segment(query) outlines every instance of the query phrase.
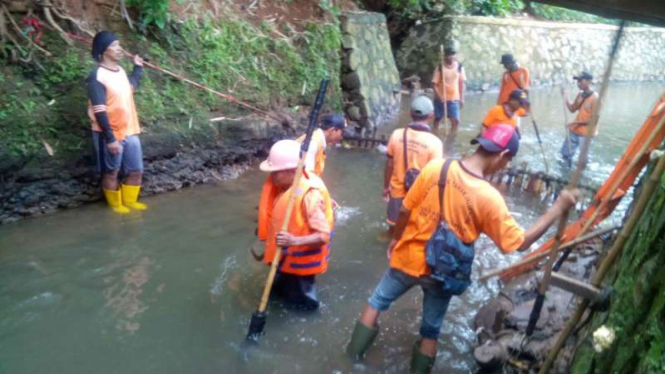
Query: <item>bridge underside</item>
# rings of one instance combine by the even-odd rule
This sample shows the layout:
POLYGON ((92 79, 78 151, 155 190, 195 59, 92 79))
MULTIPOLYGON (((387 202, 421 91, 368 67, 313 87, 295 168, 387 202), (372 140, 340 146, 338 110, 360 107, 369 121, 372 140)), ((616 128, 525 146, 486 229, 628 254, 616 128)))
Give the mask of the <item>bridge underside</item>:
POLYGON ((533 1, 580 11, 597 15, 608 18, 623 19, 652 25, 654 26, 665 27, 665 0, 561 0, 533 0, 533 1))

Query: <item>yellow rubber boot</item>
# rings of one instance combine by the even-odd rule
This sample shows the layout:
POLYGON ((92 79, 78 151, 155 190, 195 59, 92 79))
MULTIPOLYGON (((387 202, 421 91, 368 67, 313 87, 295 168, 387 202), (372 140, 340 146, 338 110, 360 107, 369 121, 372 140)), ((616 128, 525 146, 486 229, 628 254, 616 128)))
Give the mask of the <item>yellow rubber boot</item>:
POLYGON ((122 184, 121 186, 122 196, 122 201, 125 206, 137 210, 146 210, 148 206, 144 204, 137 201, 140 192, 141 186, 134 186, 122 184))
POLYGON ((109 190, 103 189, 104 194, 108 204, 114 212, 124 214, 131 212, 128 208, 122 205, 121 190, 109 190))

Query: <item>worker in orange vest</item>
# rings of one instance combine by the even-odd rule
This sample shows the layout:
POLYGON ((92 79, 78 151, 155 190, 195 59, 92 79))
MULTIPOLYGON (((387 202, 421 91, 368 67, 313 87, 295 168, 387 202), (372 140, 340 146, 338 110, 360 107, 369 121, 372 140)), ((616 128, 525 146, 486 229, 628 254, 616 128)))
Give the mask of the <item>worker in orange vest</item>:
MULTIPOLYGON (((569 166, 572 164, 572 159, 577 149, 587 134, 588 125, 598 102, 598 93, 593 91, 591 86, 593 81, 593 77, 589 72, 585 71, 572 78, 577 81, 577 86, 581 91, 572 103, 568 99, 566 90, 562 88, 562 93, 567 109, 572 113, 577 112, 575 119, 567 125, 569 133, 562 146, 560 153, 569 166)), ((591 134, 592 137, 597 135, 598 129, 597 126, 595 134, 591 134)))
MULTIPOLYGON (((325 168, 326 154, 326 149, 328 145, 335 145, 341 141, 347 124, 345 116, 337 114, 324 115, 321 120, 320 127, 313 132, 311 142, 309 146, 305 161, 305 168, 310 171, 313 171, 317 176, 321 177, 325 168)), ((304 140, 305 134, 296 139, 301 144, 304 140)))
POLYGON ((530 87, 530 77, 528 69, 519 66, 516 60, 512 54, 504 54, 501 58, 501 63, 504 67, 505 71, 502 76, 499 95, 496 105, 500 105, 508 101, 511 93, 516 89, 528 91, 530 87))
POLYGON ((435 132, 438 131, 441 120, 443 119, 445 125, 444 112, 451 122, 451 138, 454 138, 460 122, 460 112, 464 105, 464 95, 466 75, 462 63, 457 60, 457 51, 452 47, 447 47, 444 49, 443 74, 442 78, 441 65, 437 66, 433 74, 432 82, 434 89, 434 101, 435 115, 433 127, 435 132), (444 105, 446 106, 446 110, 444 111, 444 105))
POLYGON ((108 31, 99 31, 93 39, 92 56, 98 63, 87 78, 88 98, 88 115, 91 121, 94 145, 97 157, 98 170, 101 175, 101 181, 103 192, 109 206, 117 213, 129 213, 131 209, 142 211, 147 209, 146 205, 138 201, 142 184, 143 164, 140 137, 141 130, 134 100, 134 91, 138 89, 142 74, 143 60, 138 56, 134 57, 134 69, 129 77, 120 65, 124 53, 116 35, 108 31))
MULTIPOLYGON (((509 100, 512 92, 516 90, 521 90, 528 92, 530 85, 530 75, 528 69, 524 67, 520 67, 513 55, 508 53, 501 56, 501 63, 504 67, 505 71, 502 76, 499 95, 497 102, 497 105, 501 105, 509 100)), ((528 115, 530 107, 525 107, 517 110, 516 113, 517 117, 516 118, 517 126, 519 129, 520 117, 524 117, 528 115)))
POLYGON ((507 124, 519 131, 518 115, 520 111, 526 112, 526 108, 528 108, 530 104, 527 91, 516 89, 511 92, 506 101, 499 105, 492 107, 488 112, 482 122, 483 127, 481 131, 485 131, 490 127, 500 124, 507 124))
POLYGON ((473 244, 483 232, 506 254, 526 250, 543 235, 555 220, 576 203, 580 191, 563 191, 553 205, 527 230, 522 230, 512 216, 500 192, 487 181, 488 176, 506 167, 519 150, 519 137, 514 128, 508 125, 495 125, 471 142, 479 145, 474 153, 460 160, 433 159, 421 172, 402 203, 394 233, 394 238, 388 248, 389 268, 383 275, 356 324, 346 352, 355 359, 360 358, 378 334, 378 320, 380 313, 388 310, 391 304, 416 285, 424 292, 420 333, 421 339, 415 344, 412 352, 411 373, 426 374, 431 372, 436 356, 437 342, 445 315, 452 296, 461 295, 471 283, 471 272, 474 256, 473 244))
POLYGON ((265 242, 265 254, 263 260, 266 265, 270 266, 277 250, 281 250, 281 257, 272 292, 293 306, 310 310, 317 309, 319 305, 315 283, 315 276, 326 272, 329 259, 329 243, 334 224, 332 200, 323 181, 313 173, 304 170, 299 185, 295 189, 291 189, 299 159, 301 145, 293 140, 280 140, 272 146, 267 160, 260 164, 260 170, 270 173, 263 186, 259 206, 258 239, 265 242), (280 231, 285 217, 289 199, 292 192, 296 195, 287 231, 280 231))
POLYGON ((390 137, 387 147, 387 157, 384 172, 383 198, 387 203, 387 222, 389 226, 387 235, 392 237, 392 231, 397 219, 402 200, 413 183, 419 171, 425 167, 431 160, 442 157, 443 153, 443 145, 441 141, 432 131, 428 123, 433 116, 434 108, 431 100, 425 96, 419 96, 412 101, 410 110, 411 122, 408 126, 394 130, 390 137))

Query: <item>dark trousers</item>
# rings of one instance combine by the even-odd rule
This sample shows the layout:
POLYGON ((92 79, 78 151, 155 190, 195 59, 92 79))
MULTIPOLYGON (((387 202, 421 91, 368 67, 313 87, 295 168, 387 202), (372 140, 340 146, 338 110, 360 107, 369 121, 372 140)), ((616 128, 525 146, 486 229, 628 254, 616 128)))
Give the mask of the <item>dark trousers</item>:
POLYGON ((314 310, 318 308, 320 303, 317 296, 317 292, 314 275, 305 276, 301 276, 279 272, 277 272, 271 293, 281 299, 289 306, 294 307, 299 309, 314 310))

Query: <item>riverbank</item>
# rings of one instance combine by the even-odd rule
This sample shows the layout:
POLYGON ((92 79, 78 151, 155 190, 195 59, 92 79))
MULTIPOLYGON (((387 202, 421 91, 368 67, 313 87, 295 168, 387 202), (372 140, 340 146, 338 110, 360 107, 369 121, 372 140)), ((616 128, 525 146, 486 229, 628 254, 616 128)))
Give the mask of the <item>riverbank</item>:
MULTIPOLYGON (((295 134, 294 130, 263 121, 227 124, 217 137, 203 136, 194 139, 181 137, 176 134, 146 134, 141 136, 144 153, 144 180, 142 190, 142 196, 158 194, 205 183, 236 178, 254 161, 265 156, 271 144, 277 140, 295 134)), ((82 157, 65 163, 56 162, 29 161, 17 170, 3 174, 3 182, 0 188, 0 225, 24 218, 39 216, 101 200, 102 198, 93 150, 89 149, 82 157)))

